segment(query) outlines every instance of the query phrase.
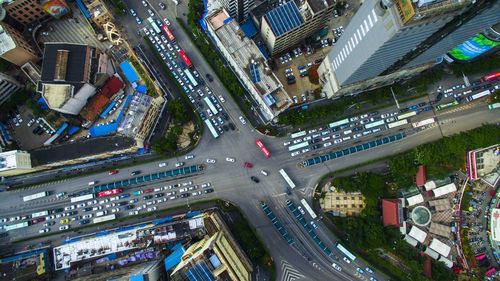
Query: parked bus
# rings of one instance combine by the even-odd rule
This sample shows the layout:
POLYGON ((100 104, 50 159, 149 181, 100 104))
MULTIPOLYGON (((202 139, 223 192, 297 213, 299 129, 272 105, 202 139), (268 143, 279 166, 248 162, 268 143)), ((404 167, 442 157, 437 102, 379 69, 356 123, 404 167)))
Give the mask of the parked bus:
POLYGON ((93 221, 93 223, 98 223, 112 220, 116 219, 116 214, 110 214, 112 215, 108 215, 94 218, 93 221))
POLYGON ((500 77, 500 72, 494 72, 496 73, 492 73, 485 76, 481 78, 481 82, 491 81, 492 80, 499 79, 500 77))
POLYGON ((303 199, 302 198, 301 203, 306 211, 307 211, 312 218, 313 219, 317 218, 317 216, 305 199, 303 199))
POLYGON ((407 119, 407 118, 417 115, 416 111, 410 111, 410 112, 403 114, 397 116, 396 118, 399 120, 407 119))
POLYGON ((332 128, 339 126, 344 125, 349 123, 349 119, 347 117, 346 119, 340 120, 329 124, 329 127, 332 128))
POLYGON ((422 121, 415 122, 411 125, 415 128, 416 128, 431 124, 435 122, 435 118, 427 118, 429 119, 420 120, 422 121))
POLYGON ((192 72, 188 69, 185 69, 184 72, 186 76, 187 76, 193 87, 199 86, 198 85, 198 83, 194 77, 191 73, 192 72))
POLYGON ((291 189, 295 188, 296 186, 295 184, 290 178, 284 170, 285 169, 280 169, 279 172, 281 175, 285 180, 291 189))
POLYGON ((48 210, 44 210, 46 211, 41 211, 33 213, 32 213, 31 217, 32 219, 40 217, 44 217, 48 215, 49 215, 49 214, 48 210))
POLYGON ((480 261, 484 259, 485 257, 486 259, 486 255, 484 254, 480 254, 482 255, 479 255, 475 257, 477 261, 480 261))
POLYGON ((401 120, 394 122, 388 124, 387 127, 389 129, 404 125, 408 124, 408 119, 404 119, 402 120, 401 120))
POLYGON ((120 194, 123 190, 119 188, 114 188, 116 189, 113 189, 102 191, 97 194, 98 197, 104 197, 113 195, 120 194))
POLYGON ((308 133, 305 131, 302 131, 298 132, 291 134, 291 137, 292 139, 305 136, 308 133))
POLYGON ((38 199, 45 197, 49 195, 49 192, 45 191, 43 192, 41 192, 29 195, 23 197, 23 201, 25 202, 33 200, 38 199))
POLYGON ((469 102, 483 97, 487 96, 491 94, 491 92, 490 90, 486 90, 481 92, 467 97, 466 100, 469 102))
POLYGON ((30 225, 30 222, 26 221, 24 222, 23 222, 11 225, 6 225, 5 228, 6 231, 9 231, 17 229, 26 227, 30 225))
POLYGON ((204 100, 205 102, 214 115, 218 113, 218 112, 217 108, 213 105, 212 101, 206 96, 205 95, 204 100))
POLYGON ((214 138, 218 138, 219 135, 213 126, 209 119, 205 119, 204 121, 212 135, 213 135, 214 138))
POLYGON ((152 17, 148 17, 147 20, 149 22, 156 34, 159 34, 161 31, 158 26, 154 19, 152 17))
POLYGON ((383 119, 375 122, 369 123, 365 125, 365 129, 370 129, 372 128, 381 126, 385 124, 385 122, 383 119))
POLYGON ((270 153, 269 151, 265 146, 259 138, 258 140, 257 138, 256 143, 259 148, 264 154, 266 158, 269 158, 271 154, 270 153))
POLYGON ((187 68, 191 68, 192 66, 192 64, 190 60, 187 56, 184 50, 181 50, 180 49, 179 54, 181 57, 184 63, 185 63, 187 68))
POLYGON ((336 245, 337 249, 341 252, 348 258, 353 261, 357 258, 341 244, 337 242, 336 245))
POLYGON ((495 108, 500 108, 500 103, 492 103, 494 104, 489 104, 488 107, 490 110, 497 109, 495 108))
POLYGON ((288 149, 290 152, 293 151, 309 146, 309 142, 308 141, 304 141, 306 142, 302 142, 294 145, 289 146, 288 149))
POLYGON ((90 200, 95 198, 95 196, 92 192, 91 194, 81 195, 83 196, 72 197, 71 199, 71 203, 79 202, 81 201, 90 200))
POLYGON ((438 105, 436 106, 436 110, 441 110, 446 108, 455 106, 459 104, 459 102, 455 100, 455 101, 449 103, 438 105))
POLYGON ((173 43, 175 43, 175 37, 171 31, 166 24, 162 24, 162 28, 163 30, 166 34, 168 39, 173 43))

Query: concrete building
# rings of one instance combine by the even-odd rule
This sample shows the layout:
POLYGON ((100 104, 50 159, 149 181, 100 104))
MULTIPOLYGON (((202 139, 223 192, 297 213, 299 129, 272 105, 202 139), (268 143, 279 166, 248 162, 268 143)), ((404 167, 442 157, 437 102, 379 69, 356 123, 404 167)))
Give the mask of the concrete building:
POLYGON ((336 97, 348 94, 353 94, 385 85, 399 79, 405 79, 435 65, 449 50, 476 34, 500 21, 500 1, 465 1, 447 0, 433 1, 373 0, 364 2, 352 19, 344 33, 339 39, 319 68, 320 80, 328 97, 336 97))
POLYGON ((251 8, 253 8, 255 4, 255 0, 220 0, 220 1, 222 5, 233 19, 235 19, 239 22, 240 22, 244 21, 247 17, 249 13, 251 8))
POLYGON ((335 0, 297 0, 295 1, 290 1, 271 10, 264 15, 261 20, 261 34, 271 55, 280 53, 296 45, 326 25, 335 5, 335 0))
POLYGON ((35 21, 42 20, 51 16, 45 10, 40 2, 41 1, 36 0, 15 0, 10 2, 4 6, 4 8, 7 13, 9 17, 15 20, 22 25, 25 26, 35 21))
POLYGON ((0 72, 0 105, 6 101, 11 95, 18 91, 22 88, 20 84, 12 77, 6 74, 0 72))
POLYGON ((322 208, 325 212, 330 212, 337 216, 352 216, 359 215, 366 205, 363 195, 359 192, 352 192, 332 191, 328 190, 324 198, 320 199, 320 204, 322 208))
POLYGON ((253 41, 245 36, 239 25, 235 20, 231 20, 229 14, 223 9, 218 9, 210 12, 205 18, 208 32, 213 41, 239 79, 241 84, 250 94, 253 99, 258 105, 258 110, 261 112, 265 122, 270 122, 293 103, 285 91, 283 86, 267 64, 266 60, 259 49, 253 41))
POLYGON ((114 17, 113 16, 109 11, 107 7, 103 1, 99 0, 85 0, 84 3, 88 10, 92 20, 95 23, 101 28, 104 29, 104 27, 103 27, 106 23, 114 21, 114 17))
POLYGON ((18 150, 9 151, 0 153, 0 176, 11 176, 25 173, 32 170, 31 161, 31 157, 29 152, 18 150))
POLYGON ((18 66, 21 66, 28 62, 38 60, 38 55, 36 51, 31 47, 23 37, 22 34, 7 24, 0 22, 0 57, 18 66))

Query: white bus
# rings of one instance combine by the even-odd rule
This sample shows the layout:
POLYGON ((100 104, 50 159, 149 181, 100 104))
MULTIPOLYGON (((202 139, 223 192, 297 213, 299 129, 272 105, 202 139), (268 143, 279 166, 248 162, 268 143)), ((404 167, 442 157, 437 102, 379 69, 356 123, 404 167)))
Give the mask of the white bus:
POLYGON ((427 118, 429 119, 420 120, 422 121, 415 122, 411 125, 415 128, 416 128, 427 125, 431 124, 435 122, 435 118, 427 118))
POLYGON ((305 136, 308 133, 305 131, 302 131, 298 132, 291 134, 291 137, 292 139, 305 136))
POLYGON ((209 129, 214 138, 218 138, 219 135, 213 126, 209 119, 205 119, 204 121, 205 123, 209 129))
POLYGON ((313 219, 315 219, 317 216, 310 206, 306 201, 305 199, 302 199, 301 202, 304 208, 309 214, 312 218, 313 219))
POLYGON ((29 222, 25 221, 26 222, 22 222, 17 224, 9 225, 5 226, 5 230, 8 231, 9 231, 25 227, 29 226, 29 222))
POLYGON ((491 91, 490 90, 487 90, 483 91, 479 93, 472 95, 466 98, 466 100, 470 102, 471 101, 487 96, 491 94, 491 91))
POLYGON ((296 187, 296 185, 294 183, 287 174, 284 170, 285 169, 280 169, 279 172, 283 178, 284 178, 287 183, 292 189, 296 187))
POLYGON ((218 113, 218 112, 217 108, 213 105, 212 101, 207 97, 204 97, 204 100, 207 105, 214 115, 218 113))
POLYGON ((116 219, 116 214, 110 214, 112 215, 108 215, 94 218, 93 221, 93 223, 98 223, 112 220, 116 219))
POLYGON ((48 215, 49 213, 46 209, 45 211, 41 211, 33 213, 32 212, 31 218, 35 219, 34 218, 49 216, 48 215))
POLYGON ((343 253, 346 257, 353 261, 357 258, 356 257, 342 245, 339 243, 336 244, 337 249, 343 253))
POLYGON ((401 115, 398 115, 397 118, 399 120, 406 119, 413 116, 417 115, 416 111, 412 111, 401 115))
POLYGON ((43 192, 41 192, 29 195, 23 197, 23 201, 25 202, 33 200, 38 199, 45 197, 49 195, 49 192, 45 191, 43 192))
POLYGON ((90 200, 95 198, 95 196, 92 192, 91 194, 81 195, 83 196, 72 197, 71 199, 71 203, 79 202, 81 201, 90 200))
POLYGON ((347 117, 346 119, 340 120, 329 124, 329 127, 332 128, 339 126, 344 125, 349 123, 349 119, 347 117))
POLYGON ((151 25, 153 29, 156 33, 157 34, 161 33, 161 31, 154 19, 152 17, 148 17, 147 19, 150 24, 151 25))
POLYGON ((399 121, 393 122, 388 124, 387 126, 389 129, 404 125, 408 124, 408 120, 406 119, 404 119, 399 121))
POLYGON ((290 152, 296 150, 306 147, 310 144, 309 143, 308 141, 304 141, 306 142, 302 142, 288 147, 288 149, 290 152))
POLYGON ((378 121, 370 123, 369 123, 365 125, 365 129, 368 129, 384 125, 385 123, 385 122, 383 119, 378 121))
POLYGON ((199 86, 198 85, 198 83, 191 73, 192 72, 188 69, 185 69, 184 72, 186 76, 187 76, 193 87, 199 86))

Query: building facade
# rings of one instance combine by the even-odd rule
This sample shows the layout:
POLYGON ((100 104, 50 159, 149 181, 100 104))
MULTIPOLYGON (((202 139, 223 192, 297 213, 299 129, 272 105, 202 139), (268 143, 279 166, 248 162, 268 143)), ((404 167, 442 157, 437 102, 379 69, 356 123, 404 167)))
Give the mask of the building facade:
POLYGON ((10 176, 22 174, 28 172, 32 170, 30 153, 25 151, 17 150, 11 150, 13 151, 8 151, 0 153, 0 176, 10 176))
POLYGON ((329 0, 324 1, 316 0, 298 0, 296 1, 290 1, 271 10, 264 15, 261 20, 261 34, 271 55, 278 54, 296 45, 326 25, 330 16, 331 16, 335 5, 335 0, 329 0))
POLYGON ((50 16, 43 8, 39 0, 15 0, 4 6, 5 11, 7 12, 8 16, 12 18, 24 26, 28 25, 30 23, 47 18, 50 16))
POLYGON ((251 8, 255 6, 255 1, 253 0, 220 0, 220 1, 222 5, 226 10, 232 18, 236 19, 239 23, 240 22, 244 21, 247 17, 249 13, 251 8))
POLYGON ((328 97, 336 97, 347 94, 351 94, 385 85, 399 79, 406 78, 419 73, 423 70, 433 66, 437 58, 444 55, 447 51, 476 33, 500 21, 500 7, 498 1, 485 1, 473 5, 471 1, 402 1, 378 0, 374 1, 365 1, 352 19, 345 31, 332 49, 319 68, 320 80, 328 97))
POLYGON ((0 105, 6 101, 11 95, 18 91, 22 88, 20 84, 12 77, 3 73, 0 72, 0 105))
POLYGON ((4 59, 18 66, 21 66, 26 63, 32 61, 36 61, 40 58, 34 48, 23 38, 22 34, 8 25, 4 23, 0 23, 0 56, 4 59))

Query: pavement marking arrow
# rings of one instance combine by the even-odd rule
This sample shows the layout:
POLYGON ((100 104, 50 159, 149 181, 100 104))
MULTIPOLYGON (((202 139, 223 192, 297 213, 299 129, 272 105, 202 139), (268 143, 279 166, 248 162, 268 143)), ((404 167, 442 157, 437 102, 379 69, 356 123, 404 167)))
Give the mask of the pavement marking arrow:
POLYGON ((283 273, 281 281, 293 281, 305 277, 304 275, 299 272, 301 271, 296 270, 293 266, 286 261, 284 260, 282 260, 282 271, 283 273))

